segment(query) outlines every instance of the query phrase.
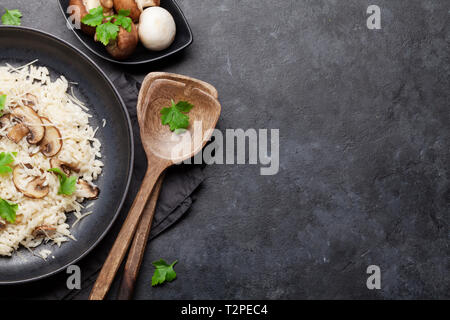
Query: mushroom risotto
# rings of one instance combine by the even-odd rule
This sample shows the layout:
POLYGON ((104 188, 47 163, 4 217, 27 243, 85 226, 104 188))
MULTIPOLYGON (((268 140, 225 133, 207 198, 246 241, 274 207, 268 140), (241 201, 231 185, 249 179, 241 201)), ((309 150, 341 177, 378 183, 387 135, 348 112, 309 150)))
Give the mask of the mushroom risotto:
POLYGON ((18 68, 8 65, 0 67, 0 256, 9 256, 22 245, 29 249, 49 241, 58 245, 73 238, 66 220, 66 213, 73 212, 76 218, 75 224, 91 212, 81 213, 83 207, 81 203, 86 199, 96 199, 100 190, 93 183, 102 172, 102 166, 99 140, 95 138, 96 131, 89 124, 90 115, 85 111, 89 110, 70 91, 69 82, 62 76, 52 82, 47 68, 35 66, 31 64, 18 68))

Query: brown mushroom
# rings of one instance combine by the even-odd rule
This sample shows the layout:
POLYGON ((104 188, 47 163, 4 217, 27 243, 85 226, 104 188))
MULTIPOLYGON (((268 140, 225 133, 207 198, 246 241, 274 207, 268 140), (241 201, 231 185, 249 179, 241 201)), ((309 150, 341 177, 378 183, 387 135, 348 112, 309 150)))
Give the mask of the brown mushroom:
MULTIPOLYGON (((29 133, 29 129, 24 125, 20 123, 18 123, 14 125, 7 131, 7 137, 11 140, 17 144, 18 143, 29 133)), ((12 125, 14 120, 11 116, 11 114, 6 114, 0 118, 0 129, 6 127, 10 126, 12 125)))
POLYGON ((44 137, 40 143, 40 150, 46 157, 50 157, 54 156, 59 153, 62 147, 63 143, 62 138, 60 132, 57 128, 53 126, 49 119, 41 116, 41 120, 45 127, 45 133, 44 137))
POLYGON ((38 115, 32 108, 27 106, 17 107, 12 110, 13 119, 19 122, 26 126, 29 130, 27 137, 28 143, 32 144, 36 144, 40 142, 44 137, 45 133, 45 129, 42 123, 41 119, 38 115))
POLYGON ((119 10, 127 10, 131 11, 129 16, 134 22, 138 22, 141 14, 144 8, 152 6, 159 6, 160 4, 160 0, 114 0, 114 7, 117 12, 119 12, 119 10))
POLYGON ((51 168, 58 168, 62 171, 67 175, 71 175, 70 174, 72 171, 77 173, 81 172, 80 171, 75 164, 64 162, 57 158, 53 158, 50 160, 50 164, 51 168))
POLYGON ((16 125, 9 130, 8 129, 7 137, 11 140, 17 144, 28 134, 29 134, 30 131, 25 125, 21 124, 16 124, 16 125))
POLYGON ((116 40, 112 41, 106 46, 106 49, 111 56, 118 60, 123 60, 130 56, 135 50, 137 46, 139 41, 139 37, 138 32, 136 25, 132 23, 131 32, 128 31, 121 27, 116 40))
MULTIPOLYGON (((45 197, 49 192, 49 186, 43 186, 46 181, 44 178, 36 177, 24 186, 21 181, 21 177, 20 170, 24 168, 21 164, 14 167, 13 174, 13 182, 17 190, 23 193, 27 197, 35 199, 41 199, 45 197)), ((33 168, 28 164, 24 164, 28 168, 33 168)))
POLYGON ((100 191, 99 188, 96 187, 92 185, 86 181, 81 179, 79 179, 77 183, 77 187, 76 194, 78 197, 83 198, 90 200, 93 200, 97 199, 100 191))
MULTIPOLYGON (((70 0, 69 5, 68 11, 69 15, 80 14, 79 20, 84 18, 89 12, 89 11, 102 5, 104 13, 108 15, 113 14, 112 6, 107 8, 103 6, 103 2, 107 2, 109 1, 93 0, 70 0), (78 8, 78 12, 73 8, 78 8)), ((96 32, 96 28, 85 24, 81 22, 81 30, 90 36, 94 36, 96 32)))
POLYGON ((4 229, 6 226, 6 221, 1 218, 0 219, 0 230, 4 229))
POLYGON ((6 114, 1 117, 0 118, 0 129, 1 129, 8 126, 10 124, 11 118, 11 114, 6 114))
POLYGON ((46 225, 42 225, 37 227, 33 230, 32 235, 34 238, 41 237, 49 237, 49 238, 53 237, 56 233, 56 228, 51 226, 46 225))

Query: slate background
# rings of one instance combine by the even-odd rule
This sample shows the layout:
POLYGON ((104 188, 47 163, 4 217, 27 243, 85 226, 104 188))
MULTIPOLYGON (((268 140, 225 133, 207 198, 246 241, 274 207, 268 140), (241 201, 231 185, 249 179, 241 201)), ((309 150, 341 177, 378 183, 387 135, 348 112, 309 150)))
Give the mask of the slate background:
MULTIPOLYGON (((178 0, 194 31, 194 44, 183 53, 159 63, 137 68, 124 68, 100 60, 88 53, 113 80, 123 71, 141 79, 150 71, 167 71, 185 74, 210 82, 219 90, 223 111, 218 128, 280 128, 280 174, 270 177, 259 175, 259 165, 211 166, 204 169, 207 177, 188 216, 150 244, 136 290, 136 299, 334 299, 353 298, 364 299, 449 298, 449 234, 448 229, 450 202, 449 166, 450 157, 449 44, 449 2, 445 0, 348 1, 324 0, 296 1, 246 0, 178 0), (152 262, 160 258, 180 261, 176 268, 179 280, 159 288, 151 288, 152 262), (380 265, 382 272, 382 290, 369 291, 366 287, 366 267, 372 264, 380 265), (382 8, 382 30, 373 31, 366 28, 366 9, 372 3, 382 8)), ((32 0, 41 10, 29 5, 30 0, 0 0, 0 8, 18 8, 24 13, 23 25, 38 28, 60 37, 87 52, 67 28, 55 1, 32 0)))

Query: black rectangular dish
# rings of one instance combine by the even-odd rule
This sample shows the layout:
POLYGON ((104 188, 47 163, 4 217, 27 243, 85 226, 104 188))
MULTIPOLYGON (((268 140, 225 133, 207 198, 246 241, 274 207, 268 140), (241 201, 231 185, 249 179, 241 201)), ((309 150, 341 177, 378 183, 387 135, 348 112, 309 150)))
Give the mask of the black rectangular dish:
POLYGON ((117 60, 110 56, 103 45, 99 42, 94 41, 94 39, 80 30, 74 29, 68 20, 69 16, 67 10, 70 0, 58 0, 62 12, 67 21, 67 25, 71 28, 81 43, 93 53, 102 58, 111 62, 126 65, 134 65, 143 64, 159 60, 181 51, 190 45, 193 41, 193 35, 190 27, 183 13, 175 0, 167 0, 161 1, 161 7, 169 11, 175 20, 176 26, 176 34, 175 39, 169 48, 161 51, 148 51, 142 44, 138 44, 135 52, 128 58, 124 60, 117 60))

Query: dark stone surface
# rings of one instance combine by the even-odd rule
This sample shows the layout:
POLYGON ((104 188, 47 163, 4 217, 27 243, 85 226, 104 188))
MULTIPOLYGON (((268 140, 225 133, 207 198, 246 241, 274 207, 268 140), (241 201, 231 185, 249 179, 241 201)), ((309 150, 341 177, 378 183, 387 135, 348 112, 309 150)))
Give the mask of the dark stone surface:
MULTIPOLYGON (((449 164, 450 160, 449 41, 448 17, 450 6, 447 0, 350 1, 184 0, 180 2, 194 32, 194 44, 183 53, 160 63, 132 69, 119 67, 94 58, 112 79, 125 70, 141 80, 146 73, 154 70, 176 72, 200 78, 216 85, 224 109, 218 128, 280 128, 280 173, 274 176, 259 176, 259 166, 244 165, 236 166, 217 165, 206 168, 207 178, 188 216, 150 244, 150 254, 145 257, 136 293, 138 299, 215 299, 384 298, 449 298, 448 229, 450 206, 449 164), (179 260, 177 281, 159 288, 151 288, 152 261, 159 259, 179 260), (382 273, 382 290, 369 291, 366 287, 366 267, 371 264, 380 265, 382 273), (378 4, 382 11, 382 29, 377 31, 366 29, 366 12, 369 4, 378 4)), ((66 27, 55 1, 39 1, 40 11, 28 5, 29 0, 1 0, 1 6, 21 9, 24 15, 23 24, 41 29, 56 35, 85 50, 66 27)))

